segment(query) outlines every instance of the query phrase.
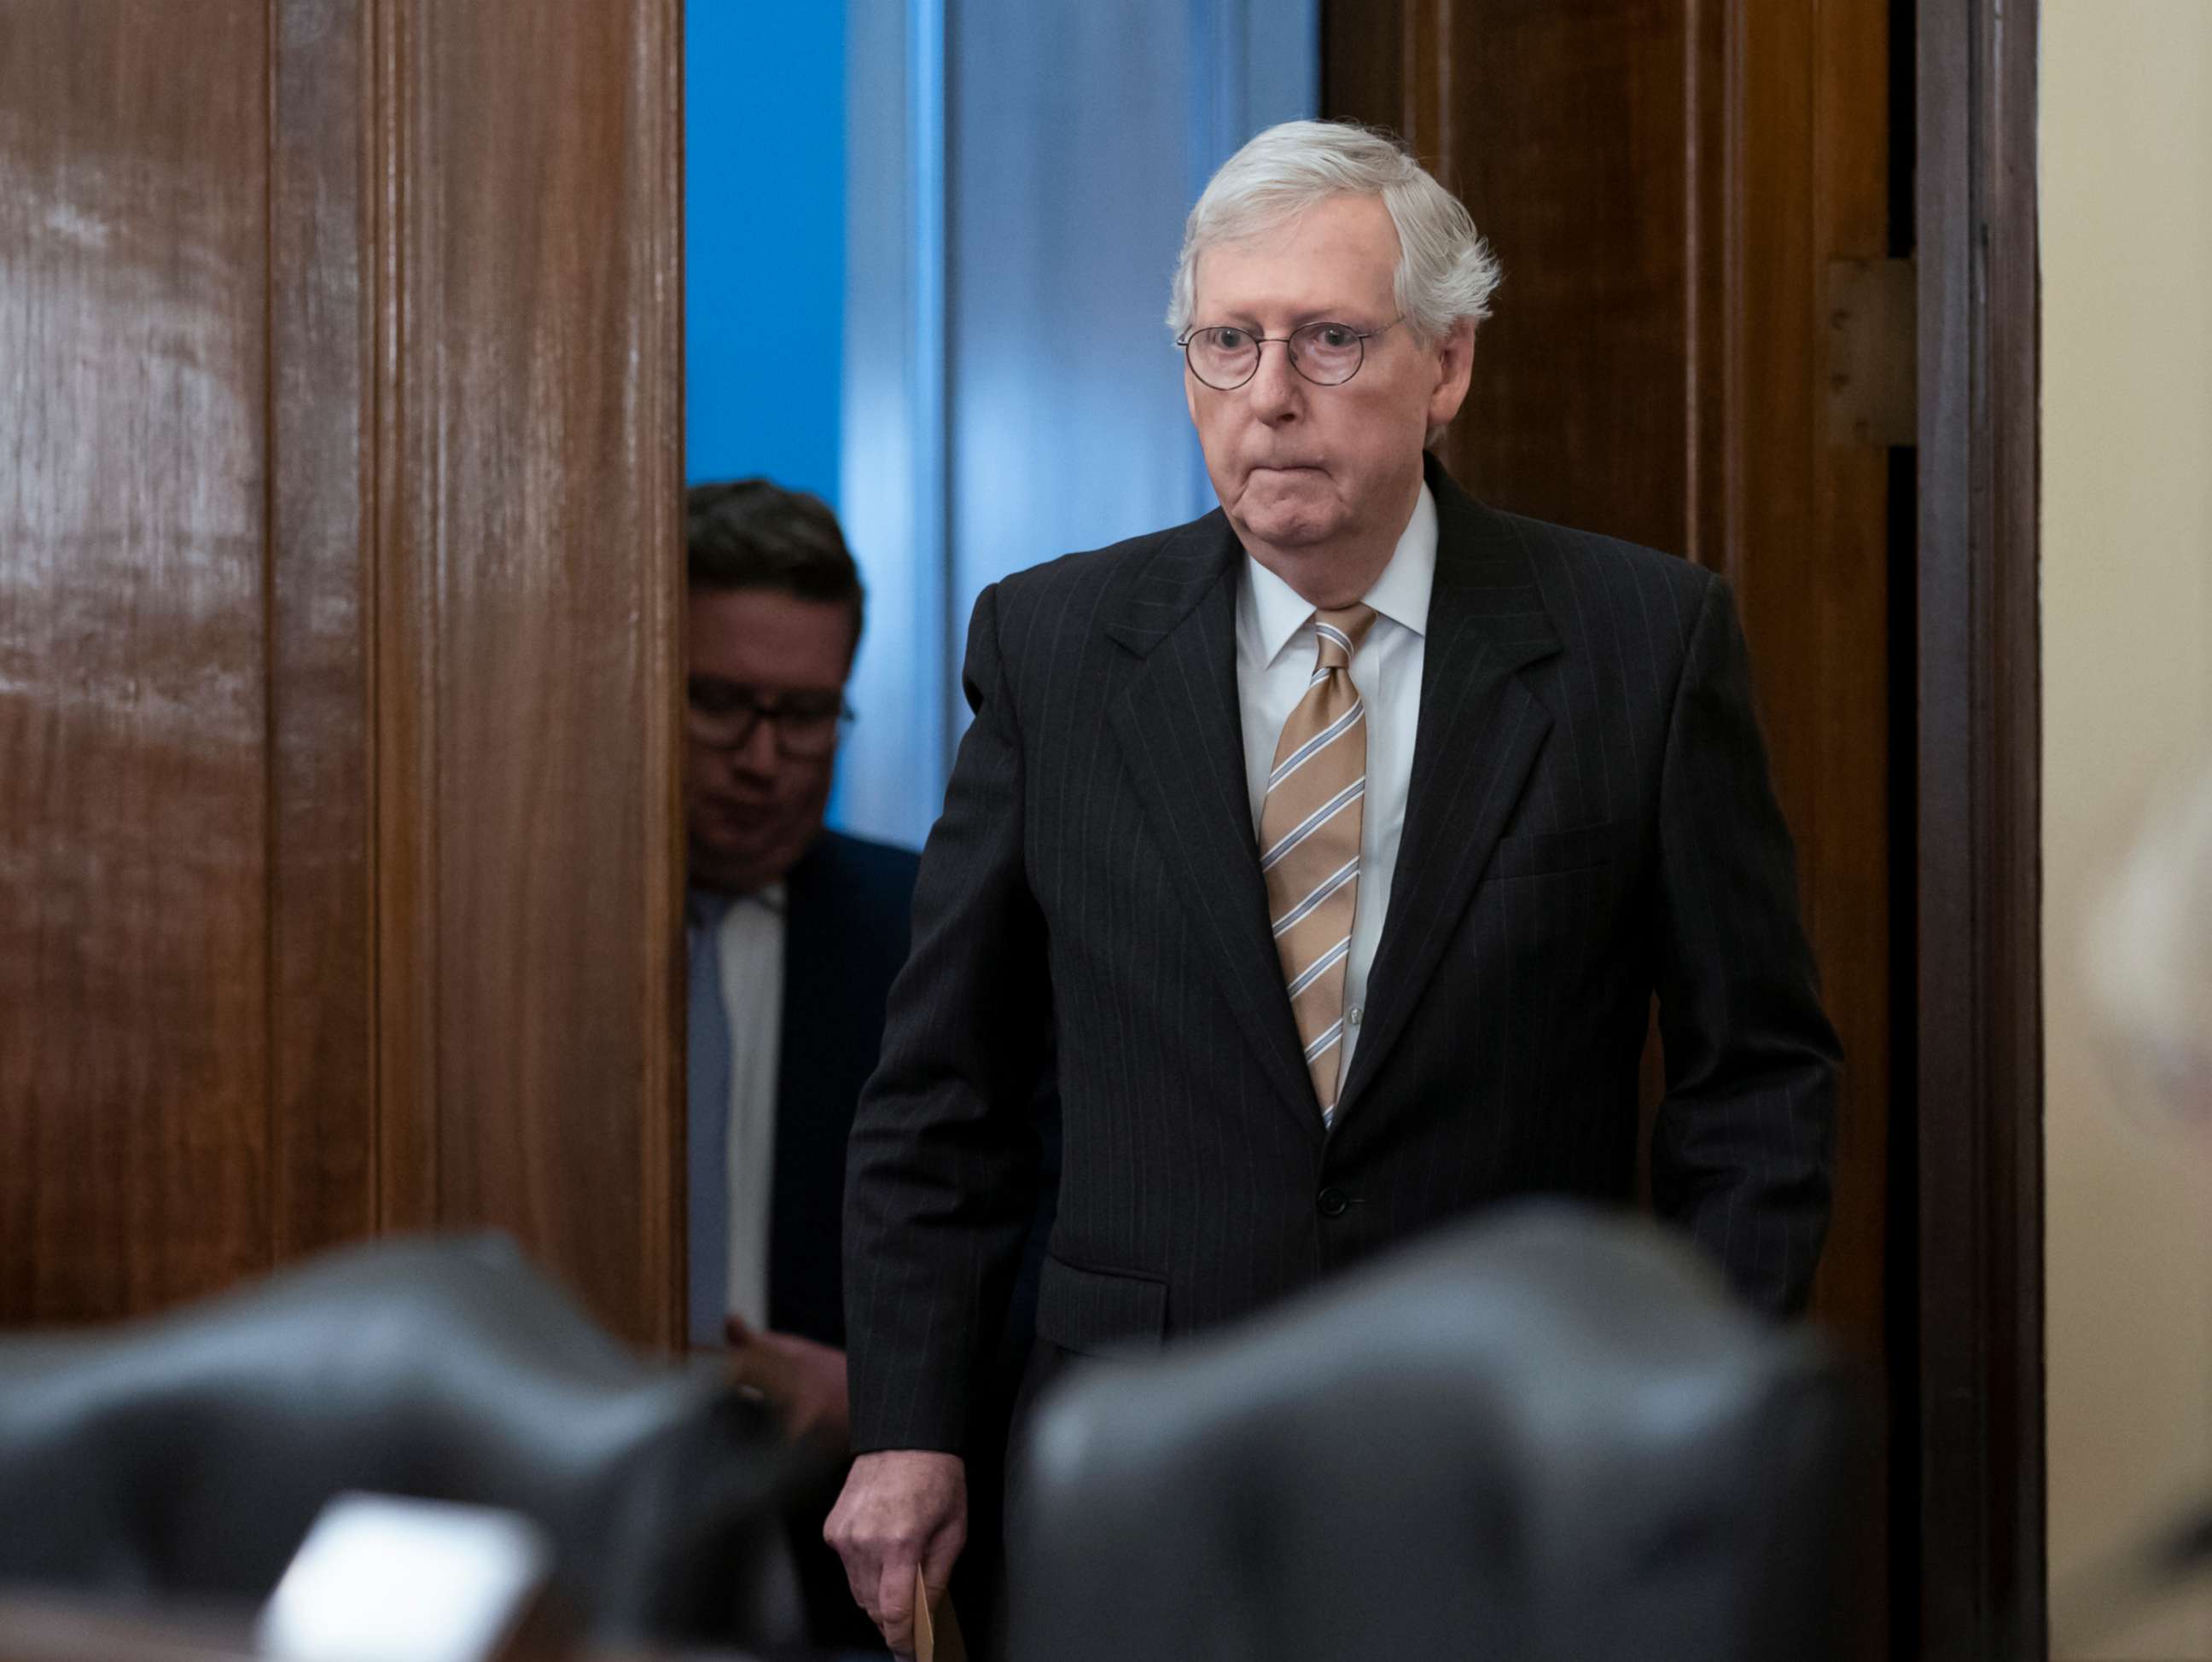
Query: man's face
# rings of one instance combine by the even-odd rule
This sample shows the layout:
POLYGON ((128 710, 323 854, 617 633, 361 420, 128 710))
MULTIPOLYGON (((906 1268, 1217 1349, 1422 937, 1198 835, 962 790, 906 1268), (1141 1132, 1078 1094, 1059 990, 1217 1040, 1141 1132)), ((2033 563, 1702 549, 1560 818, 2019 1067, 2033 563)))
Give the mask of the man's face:
MULTIPOLYGON (((1217 391, 1186 372, 1187 397, 1216 492, 1244 544, 1303 591, 1295 569, 1357 549, 1393 546, 1415 503, 1426 433, 1455 416, 1468 385, 1472 328, 1462 323, 1443 341, 1424 349, 1404 322, 1364 343, 1364 359, 1353 378, 1338 385, 1313 385, 1291 367, 1286 346, 1263 346, 1259 370, 1241 388, 1217 391)), ((1206 249, 1195 264, 1193 327, 1232 325, 1276 338, 1313 321, 1346 323, 1361 332, 1382 330, 1397 316, 1392 283, 1400 247, 1394 224, 1379 197, 1342 196, 1327 200, 1274 232, 1206 249)))
MULTIPOLYGON (((781 878, 818 835, 833 772, 835 750, 816 758, 792 758, 780 749, 778 723, 763 718, 734 746, 703 743, 695 720, 687 744, 686 807, 692 880, 735 892, 750 891, 781 878)), ((845 606, 764 589, 714 591, 693 588, 689 596, 687 674, 692 679, 744 688, 769 704, 841 698, 855 643, 851 615, 845 606)))

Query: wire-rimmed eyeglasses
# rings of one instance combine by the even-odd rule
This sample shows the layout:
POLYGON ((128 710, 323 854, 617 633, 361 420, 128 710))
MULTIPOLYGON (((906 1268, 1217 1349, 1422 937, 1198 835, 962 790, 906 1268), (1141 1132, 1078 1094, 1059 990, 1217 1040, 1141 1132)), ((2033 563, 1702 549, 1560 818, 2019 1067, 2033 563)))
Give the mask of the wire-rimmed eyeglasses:
POLYGON ((792 760, 817 760, 830 755, 854 714, 840 692, 795 690, 769 697, 759 688, 713 676, 691 676, 687 681, 687 728, 693 740, 715 749, 735 749, 745 745, 762 720, 772 723, 775 745, 782 755, 792 760))
POLYGON ((1229 391, 1242 386, 1257 373, 1265 343, 1284 343, 1291 366, 1302 378, 1317 385, 1337 385, 1351 379, 1363 365, 1365 343, 1403 321, 1402 314, 1378 329, 1362 331, 1347 324, 1324 320, 1304 325, 1282 337, 1266 337, 1232 324, 1192 328, 1178 341, 1192 373, 1202 383, 1216 390, 1229 391))

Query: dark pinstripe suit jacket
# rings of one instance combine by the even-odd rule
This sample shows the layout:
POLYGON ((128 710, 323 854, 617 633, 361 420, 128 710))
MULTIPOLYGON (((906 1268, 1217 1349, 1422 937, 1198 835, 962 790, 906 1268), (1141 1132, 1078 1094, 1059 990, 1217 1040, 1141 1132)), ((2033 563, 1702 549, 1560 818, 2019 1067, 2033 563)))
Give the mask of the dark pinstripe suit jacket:
POLYGON ((1146 1344, 1231 1319, 1443 1220, 1504 1197, 1553 1192, 1626 1202, 1635 1186, 1638 1060, 1656 990, 1668 1079, 1651 1154, 1657 1208, 1714 1253, 1750 1300, 1779 1313, 1802 1304, 1826 1226, 1836 1046, 1797 916, 1792 847, 1771 791, 1740 632, 1726 585, 1686 561, 1486 509, 1430 462, 1440 537, 1402 846, 1336 1130, 1324 1135, 1273 949, 1242 761, 1232 631, 1240 548, 1222 515, 1016 574, 981 595, 963 670, 975 714, 921 863, 912 954, 892 990, 884 1051, 854 1123, 847 1196, 848 1329, 857 1447, 957 1448, 974 1359, 993 1342, 1032 1200, 1033 1139, 1022 1119, 1050 1025, 1056 1033, 1064 1145, 1060 1202, 1036 1314, 1040 1337, 1075 1352, 1146 1344))

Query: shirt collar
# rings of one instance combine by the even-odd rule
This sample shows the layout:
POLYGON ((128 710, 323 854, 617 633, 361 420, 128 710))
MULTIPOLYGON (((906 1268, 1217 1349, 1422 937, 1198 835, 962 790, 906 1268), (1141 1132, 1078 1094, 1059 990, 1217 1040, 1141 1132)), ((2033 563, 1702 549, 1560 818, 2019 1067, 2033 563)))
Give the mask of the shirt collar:
MULTIPOLYGON (((1425 481, 1412 514, 1387 567, 1362 598, 1377 613, 1418 635, 1424 635, 1434 578, 1437 548, 1437 519, 1433 495, 1425 481)), ((1273 664, 1312 616, 1315 608, 1284 580, 1248 554, 1244 563, 1246 580, 1239 588, 1237 623, 1241 639, 1260 664, 1273 664)))
POLYGON ((693 884, 687 889, 686 919, 688 925, 699 928, 717 928, 731 909, 742 901, 759 906, 781 917, 787 910, 787 891, 784 880, 778 880, 757 890, 739 895, 693 884))

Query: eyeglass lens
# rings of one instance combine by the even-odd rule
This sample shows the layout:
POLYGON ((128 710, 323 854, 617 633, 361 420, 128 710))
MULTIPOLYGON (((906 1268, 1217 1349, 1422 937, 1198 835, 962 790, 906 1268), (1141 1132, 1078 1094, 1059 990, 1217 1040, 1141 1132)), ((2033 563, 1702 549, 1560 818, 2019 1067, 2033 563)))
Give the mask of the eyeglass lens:
POLYGON ((753 688, 702 679, 691 682, 688 688, 688 723, 694 738, 714 748, 738 748, 749 741, 760 721, 770 720, 778 749, 793 759, 817 758, 834 749, 845 713, 842 696, 835 694, 792 694, 773 701, 763 700, 753 688))
MULTIPOLYGON (((1340 385, 1355 374, 1364 361, 1364 335, 1348 325, 1325 321, 1304 325, 1282 340, 1295 371, 1311 383, 1326 385, 1340 385)), ((1258 372, 1264 339, 1250 331, 1232 325, 1216 325, 1192 331, 1185 352, 1194 374, 1216 390, 1230 390, 1243 385, 1258 372)))

